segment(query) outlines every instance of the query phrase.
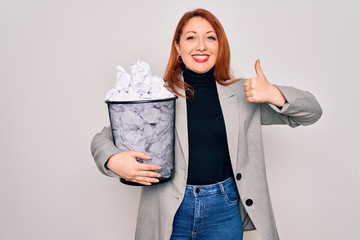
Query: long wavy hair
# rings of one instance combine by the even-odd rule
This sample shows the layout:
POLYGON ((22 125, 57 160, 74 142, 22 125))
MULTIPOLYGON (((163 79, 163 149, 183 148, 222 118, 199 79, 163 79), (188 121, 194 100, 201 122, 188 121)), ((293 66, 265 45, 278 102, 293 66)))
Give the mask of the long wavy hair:
POLYGON ((225 81, 233 78, 230 67, 230 49, 226 34, 220 22, 213 14, 208 11, 204 9, 198 9, 184 13, 177 26, 173 37, 171 49, 169 58, 167 66, 164 75, 164 79, 167 85, 176 95, 186 97, 179 93, 178 88, 184 89, 189 96, 194 96, 194 91, 192 87, 183 81, 181 75, 184 65, 183 63, 178 61, 178 54, 175 45, 180 43, 180 39, 183 31, 184 26, 188 23, 189 20, 195 17, 200 17, 208 21, 214 29, 217 35, 218 43, 219 43, 218 56, 215 64, 214 71, 215 78, 218 83, 222 85, 228 85, 234 82, 232 81, 225 81))

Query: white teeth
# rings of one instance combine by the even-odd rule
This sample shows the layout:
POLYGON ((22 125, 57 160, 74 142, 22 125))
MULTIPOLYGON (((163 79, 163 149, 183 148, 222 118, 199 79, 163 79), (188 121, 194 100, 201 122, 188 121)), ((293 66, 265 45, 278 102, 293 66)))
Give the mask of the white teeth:
POLYGON ((201 59, 202 60, 208 58, 208 56, 204 56, 206 55, 202 56, 193 56, 193 58, 197 59, 201 59))

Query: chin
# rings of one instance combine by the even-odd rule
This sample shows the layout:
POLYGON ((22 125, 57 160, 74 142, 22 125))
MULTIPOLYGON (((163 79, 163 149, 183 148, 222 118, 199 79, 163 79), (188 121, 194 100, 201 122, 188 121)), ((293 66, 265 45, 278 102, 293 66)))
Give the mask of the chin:
POLYGON ((192 71, 200 74, 208 72, 211 68, 195 68, 191 69, 192 71))

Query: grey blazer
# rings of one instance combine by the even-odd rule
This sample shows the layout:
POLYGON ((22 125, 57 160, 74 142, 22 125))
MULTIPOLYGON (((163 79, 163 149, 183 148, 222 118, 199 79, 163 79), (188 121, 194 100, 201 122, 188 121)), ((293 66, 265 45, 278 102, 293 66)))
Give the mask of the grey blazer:
MULTIPOLYGON (((261 125, 286 124, 292 127, 311 124, 317 121, 322 113, 321 107, 313 95, 308 92, 291 87, 277 86, 288 102, 281 109, 270 104, 249 103, 244 95, 243 80, 228 86, 224 86, 217 84, 217 88, 225 123, 232 166, 241 201, 239 205, 243 221, 244 230, 257 230, 262 240, 275 240, 279 239, 276 227, 267 184, 261 127, 261 125)), ((183 198, 187 179, 188 161, 188 142, 187 123, 186 100, 179 97, 176 101, 175 172, 173 179, 165 183, 142 188, 136 228, 136 240, 169 240, 172 232, 172 224, 174 216, 183 198)), ((119 151, 112 142, 111 130, 107 127, 94 136, 91 146, 92 153, 99 170, 106 175, 118 177, 104 166, 109 157, 119 151)))

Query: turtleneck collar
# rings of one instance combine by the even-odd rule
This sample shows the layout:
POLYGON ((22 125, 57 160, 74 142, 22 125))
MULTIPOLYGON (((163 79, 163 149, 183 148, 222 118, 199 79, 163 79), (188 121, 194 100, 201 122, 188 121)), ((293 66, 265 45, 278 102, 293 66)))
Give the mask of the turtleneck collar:
POLYGON ((214 68, 214 67, 207 72, 200 74, 193 71, 184 67, 183 72, 184 81, 189 84, 193 86, 196 85, 208 84, 215 83, 214 68))

